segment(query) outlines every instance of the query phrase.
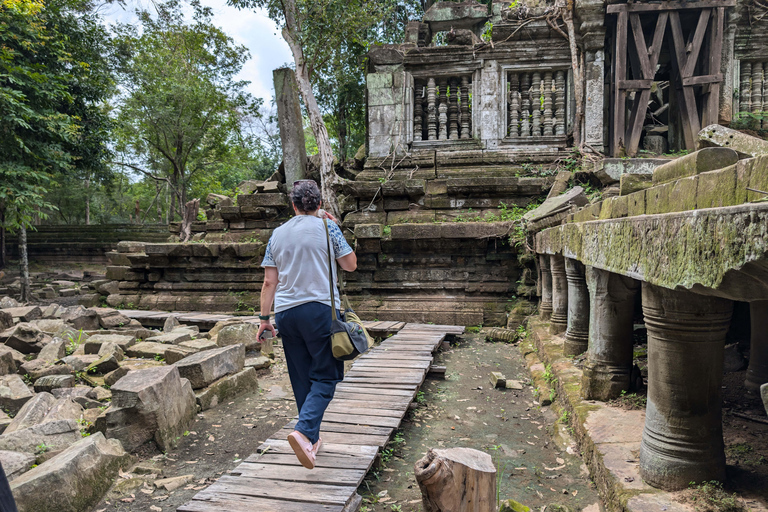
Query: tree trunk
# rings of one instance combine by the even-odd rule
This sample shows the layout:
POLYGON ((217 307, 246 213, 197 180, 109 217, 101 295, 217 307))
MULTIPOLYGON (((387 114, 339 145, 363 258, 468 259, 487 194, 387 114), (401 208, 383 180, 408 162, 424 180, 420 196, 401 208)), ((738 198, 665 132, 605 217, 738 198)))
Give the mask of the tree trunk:
POLYGON ((21 294, 20 301, 24 303, 28 302, 30 297, 29 263, 28 261, 27 242, 27 233, 26 228, 22 222, 19 232, 19 248, 21 272, 21 294))
POLYGON ((85 224, 90 226, 90 193, 89 188, 90 182, 89 178, 86 178, 85 181, 86 198, 85 209, 85 224))
POLYGON ((415 464, 415 476, 421 491, 424 512, 495 512, 497 503, 496 486, 496 471, 490 454, 468 448, 453 448, 449 449, 430 449, 424 457, 415 464))
POLYGON ((4 207, 0 209, 0 269, 5 268, 7 262, 6 257, 6 231, 4 226, 5 220, 5 211, 4 207))
POLYGON ((581 152, 583 148, 582 131, 582 127, 584 119, 584 96, 583 65, 579 50, 576 43, 576 36, 574 24, 573 0, 567 0, 567 5, 563 9, 563 19, 567 27, 574 84, 574 97, 576 105, 575 117, 573 127, 574 146, 581 152))
POLYGON ((337 106, 338 137, 339 143, 339 161, 343 167, 347 159, 347 134, 346 105, 347 103, 344 94, 340 94, 337 106))
POLYGON ((156 188, 156 198, 157 220, 158 224, 162 224, 163 220, 162 218, 161 195, 161 187, 159 182, 155 180, 156 188))
POLYGON ((341 218, 341 214, 334 188, 342 183, 341 179, 335 174, 333 166, 333 151, 328 133, 312 89, 308 64, 305 59, 301 45, 300 28, 297 23, 296 16, 297 9, 295 0, 284 0, 283 7, 286 24, 282 31, 282 35, 291 49, 296 65, 296 80, 309 117, 311 127, 319 150, 320 160, 321 191, 323 199, 323 207, 337 218, 341 218))
POLYGON ((180 232, 180 242, 187 242, 191 237, 191 229, 192 223, 196 222, 199 208, 199 199, 195 199, 186 203, 184 211, 182 224, 180 232))

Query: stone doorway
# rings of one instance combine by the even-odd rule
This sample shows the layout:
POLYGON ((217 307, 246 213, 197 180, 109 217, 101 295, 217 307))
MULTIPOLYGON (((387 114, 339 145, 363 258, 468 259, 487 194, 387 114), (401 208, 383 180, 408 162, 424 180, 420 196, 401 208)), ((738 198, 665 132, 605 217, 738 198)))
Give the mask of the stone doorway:
POLYGON ((717 1, 616 4, 607 6, 607 13, 613 17, 611 41, 612 58, 610 92, 609 146, 612 156, 635 156, 644 141, 661 153, 667 150, 695 150, 695 138, 700 128, 718 122, 720 87, 723 80, 721 62, 725 8, 736 4, 733 0, 715 0, 717 1), (656 136, 653 140, 644 140, 650 135, 656 136))

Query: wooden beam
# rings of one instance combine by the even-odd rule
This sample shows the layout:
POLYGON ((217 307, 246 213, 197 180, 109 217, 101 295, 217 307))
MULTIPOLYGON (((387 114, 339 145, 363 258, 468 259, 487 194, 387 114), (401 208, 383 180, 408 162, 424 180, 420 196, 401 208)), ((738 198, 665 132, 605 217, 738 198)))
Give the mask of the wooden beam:
POLYGON ((707 69, 711 76, 719 76, 720 80, 712 82, 704 98, 704 106, 702 118, 702 126, 719 123, 720 85, 722 79, 721 66, 725 9, 721 7, 713 10, 710 39, 709 43, 710 49, 709 58, 707 69))
POLYGON ((627 156, 631 157, 635 156, 638 150, 641 135, 645 117, 647 110, 651 92, 650 87, 642 90, 638 95, 636 92, 636 99, 634 107, 631 113, 625 138, 626 142, 626 148, 627 156))
POLYGON ((704 75, 686 78, 684 78, 682 82, 684 86, 694 86, 698 85, 718 83, 722 82, 723 78, 721 73, 710 75, 704 75))
POLYGON ((644 12, 665 11, 716 8, 732 7, 736 5, 736 0, 704 0, 693 2, 673 2, 665 1, 658 3, 615 4, 606 6, 606 12, 609 14, 617 14, 621 12, 644 12))
POLYGON ((641 78, 652 80, 655 74, 655 69, 651 69, 650 62, 648 56, 648 48, 645 39, 642 26, 639 15, 635 13, 631 13, 629 18, 633 33, 636 52, 636 59, 639 64, 641 78))
POLYGON ((621 148, 624 144, 626 91, 619 87, 619 81, 626 80, 627 37, 627 32, 628 16, 626 11, 618 12, 618 18, 616 27, 615 56, 615 84, 613 94, 613 107, 614 105, 612 124, 612 156, 620 156, 621 148))
POLYGON ((682 70, 687 62, 686 47, 683 37, 682 29, 678 12, 672 10, 669 14, 670 27, 672 35, 671 62, 673 70, 673 82, 678 88, 682 88, 679 98, 681 121, 685 149, 695 149, 695 138, 699 132, 700 122, 692 87, 683 87, 682 82, 682 70))
POLYGON ((682 68, 682 72, 681 74, 683 78, 691 77, 695 69, 699 56, 711 13, 710 9, 703 9, 700 13, 698 22, 691 43, 691 49, 686 58, 685 64, 682 68))
POLYGON ((669 15, 669 12, 662 12, 658 16, 651 47, 648 49, 650 66, 653 71, 655 77, 655 72, 658 62, 662 47, 664 36, 669 15))
POLYGON ((618 88, 625 90, 638 90, 649 89, 653 83, 653 79, 642 79, 638 80, 618 80, 618 88))

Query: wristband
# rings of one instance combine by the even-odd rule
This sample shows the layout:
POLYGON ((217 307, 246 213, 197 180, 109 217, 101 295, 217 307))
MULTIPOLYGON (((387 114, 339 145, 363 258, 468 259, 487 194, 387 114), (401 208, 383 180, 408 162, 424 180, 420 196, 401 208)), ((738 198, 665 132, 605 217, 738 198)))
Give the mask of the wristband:
POLYGON ((270 315, 260 315, 258 316, 260 320, 270 320, 270 315))

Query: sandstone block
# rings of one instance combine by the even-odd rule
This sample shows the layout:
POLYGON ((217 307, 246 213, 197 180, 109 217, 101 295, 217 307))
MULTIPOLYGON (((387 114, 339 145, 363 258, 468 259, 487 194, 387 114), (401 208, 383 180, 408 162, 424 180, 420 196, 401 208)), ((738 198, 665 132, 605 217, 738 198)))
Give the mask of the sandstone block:
POLYGON ((38 360, 46 361, 50 363, 53 363, 66 356, 67 340, 60 338, 52 338, 54 339, 43 347, 37 357, 38 360))
POLYGON ((586 206, 589 202, 583 188, 579 186, 575 186, 563 194, 547 199, 540 206, 524 215, 523 219, 531 222, 539 220, 568 209, 571 205, 580 206, 586 206))
POLYGON ((768 141, 760 138, 745 134, 739 131, 715 124, 706 127, 701 130, 698 135, 700 146, 704 147, 713 146, 733 149, 742 155, 754 157, 763 154, 768 154, 768 141))
POLYGON ((213 383, 208 387, 196 393, 196 400, 201 411, 204 411, 244 393, 258 389, 258 383, 256 371, 253 367, 248 367, 241 371, 232 375, 226 376, 213 383))
POLYGON ((70 398, 60 398, 52 405, 42 422, 48 422, 64 420, 70 420, 79 421, 83 413, 83 407, 70 398))
POLYGON ((21 407, 30 399, 34 396, 19 374, 13 374, 0 377, 0 407, 14 414, 18 412, 21 407))
POLYGON ((74 399, 78 397, 84 397, 93 389, 89 386, 83 385, 77 385, 70 388, 55 388, 50 391, 57 398, 69 398, 74 399))
POLYGON ((126 368, 121 366, 115 370, 106 374, 104 377, 104 384, 111 387, 130 371, 126 368))
POLYGON ((14 451, 0 451, 0 462, 9 482, 30 469, 35 463, 35 456, 29 453, 18 452, 14 451))
POLYGON ((239 344, 244 344, 246 351, 259 351, 261 348, 261 343, 257 336, 259 327, 257 324, 243 322, 229 325, 220 330, 216 339, 217 346, 224 347, 239 344))
POLYGON ((702 149, 671 161, 656 168, 653 172, 653 184, 657 185, 681 178, 692 176, 705 172, 720 169, 735 164, 739 159, 738 154, 730 148, 724 148, 712 147, 702 149))
POLYGON ((696 195, 696 208, 699 209, 732 206, 746 202, 746 183, 738 183, 736 165, 721 170, 702 173, 698 176, 698 181, 696 195))
POLYGON ((489 377, 491 385, 495 388, 504 388, 506 385, 506 377, 502 373, 498 372, 491 372, 489 377))
POLYGON ((202 339, 198 339, 182 342, 179 345, 179 347, 184 347, 192 349, 196 351, 208 350, 213 349, 219 347, 215 341, 208 339, 204 339, 200 338, 202 339))
POLYGON ((75 443, 56 456, 14 480, 12 490, 20 512, 80 512, 92 508, 102 497, 110 487, 119 470, 130 465, 130 457, 125 451, 118 440, 107 439, 99 432, 75 443))
POLYGON ((120 367, 118 359, 114 353, 108 353, 101 357, 87 368, 88 373, 106 374, 111 372, 120 367))
POLYGON ((5 435, 20 430, 31 427, 43 422, 43 420, 57 399, 51 394, 47 392, 40 392, 25 403, 4 431, 5 435))
POLYGON ((169 348, 165 352, 165 360, 166 364, 173 364, 199 351, 191 348, 180 346, 182 345, 177 345, 169 348))
POLYGON ((0 331, 3 331, 13 326, 13 318, 11 314, 3 310, 0 310, 0 331))
POLYGON ((127 450, 132 451, 153 438, 161 450, 168 450, 176 445, 176 440, 189 426, 195 413, 195 397, 189 382, 181 378, 177 366, 164 366, 131 372, 112 386, 112 404, 106 415, 106 435, 111 438, 120 439, 127 450))
POLYGON ((181 376, 189 380, 193 389, 199 389, 209 385, 223 376, 241 371, 244 365, 245 353, 245 345, 239 344, 205 351, 189 356, 175 364, 181 376))
POLYGON ((15 326, 0 333, 0 342, 24 354, 38 353, 50 338, 39 329, 33 325, 28 323, 20 323, 15 326))
POLYGON ((14 318, 21 322, 29 322, 38 319, 42 317, 42 311, 39 307, 35 306, 26 306, 24 307, 17 307, 5 308, 2 310, 9 314, 14 318))
POLYGON ((100 358, 96 355, 74 355, 67 356, 61 359, 61 362, 69 366, 75 371, 81 371, 85 369, 100 358))
POLYGON ((176 328, 180 326, 180 324, 176 316, 169 316, 166 320, 163 327, 163 332, 170 332, 174 330, 176 328))
POLYGON ((42 377, 53 375, 69 375, 74 369, 66 364, 51 364, 50 362, 37 359, 25 363, 20 367, 20 372, 29 376, 33 382, 42 377))
POLYGON ((87 309, 80 305, 69 307, 62 313, 61 319, 71 324, 74 329, 79 330, 93 330, 98 329, 100 325, 98 315, 94 309, 87 309))
POLYGON ((433 224, 399 224, 391 226, 391 237, 393 240, 412 239, 436 239, 441 237, 442 230, 440 224, 433 224))
POLYGON ((192 339, 192 335, 187 331, 175 331, 161 334, 148 338, 144 341, 149 342, 176 345, 183 341, 187 341, 192 339))
POLYGON ((107 308, 92 308, 97 314, 99 318, 99 323, 102 328, 107 329, 111 329, 124 326, 130 324, 130 319, 115 309, 107 308))
POLYGON ((164 358, 166 350, 172 346, 161 343, 149 342, 145 341, 145 342, 138 343, 130 347, 126 351, 126 355, 130 357, 143 358, 154 358, 157 356, 164 358))
POLYGON ((620 195, 625 196, 634 192, 641 191, 653 186, 651 175, 633 174, 623 174, 620 179, 620 195))
POLYGON ((272 361, 269 357, 261 355, 261 356, 249 358, 245 359, 244 366, 247 367, 251 367, 256 370, 265 369, 271 367, 272 361))
POLYGON ((101 295, 97 293, 82 293, 84 289, 80 288, 81 295, 78 299, 78 304, 88 308, 97 307, 101 302, 101 295))
POLYGON ((0 353, 0 375, 6 375, 16 373, 18 369, 16 362, 13 357, 10 351, 4 351, 0 353))
POLYGON ((90 337, 85 343, 84 348, 86 354, 97 354, 103 345, 108 344, 115 344, 125 352, 130 347, 136 343, 136 337, 131 335, 111 334, 97 334, 90 337))
POLYGON ((36 453, 39 446, 44 444, 51 451, 65 448, 77 442, 81 437, 77 422, 73 420, 62 420, 42 423, 0 436, 0 450, 18 451, 32 453, 36 453))
POLYGON ((359 224, 355 226, 355 237, 359 239, 378 239, 383 237, 383 225, 379 224, 359 224))
POLYGON ((254 194, 238 195, 237 200, 238 206, 243 207, 283 207, 288 206, 288 198, 286 194, 278 193, 258 193, 254 194))
POLYGON ((122 361, 124 358, 124 353, 122 349, 117 344, 111 343, 106 343, 101 346, 97 355, 100 357, 103 357, 109 355, 113 355, 118 362, 122 361))
POLYGON ((4 296, 6 297, 1 298, 0 301, 0 309, 5 309, 19 307, 20 305, 16 300, 10 297, 4 296))
POLYGON ((54 389, 63 388, 74 388, 75 384, 75 377, 72 375, 48 375, 40 378, 35 381, 34 388, 37 393, 50 392, 54 389))
POLYGON ((111 391, 103 387, 99 386, 92 389, 85 397, 89 398, 93 400, 101 401, 110 400, 112 396, 111 391))

